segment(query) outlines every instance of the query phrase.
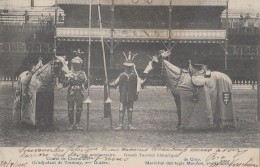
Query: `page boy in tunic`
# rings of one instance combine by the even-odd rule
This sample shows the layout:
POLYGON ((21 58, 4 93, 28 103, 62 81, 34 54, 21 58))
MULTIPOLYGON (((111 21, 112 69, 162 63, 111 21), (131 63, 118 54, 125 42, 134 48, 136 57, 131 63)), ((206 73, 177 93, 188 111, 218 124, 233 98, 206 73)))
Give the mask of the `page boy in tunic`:
POLYGON ((132 117, 134 102, 138 99, 138 95, 137 86, 138 77, 134 68, 133 58, 130 51, 129 54, 128 59, 125 55, 126 59, 126 60, 124 64, 125 68, 125 69, 113 83, 109 83, 112 88, 117 88, 115 87, 119 86, 120 102, 119 113, 119 126, 114 130, 122 130, 123 128, 123 124, 125 112, 125 110, 127 110, 128 118, 128 129, 133 130, 135 129, 132 124, 132 117))

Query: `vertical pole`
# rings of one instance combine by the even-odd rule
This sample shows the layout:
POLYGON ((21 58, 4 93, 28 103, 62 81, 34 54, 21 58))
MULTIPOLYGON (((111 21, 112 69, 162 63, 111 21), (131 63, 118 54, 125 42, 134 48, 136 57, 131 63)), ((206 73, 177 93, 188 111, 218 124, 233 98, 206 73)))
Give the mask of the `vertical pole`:
POLYGON ((113 68, 114 66, 114 61, 113 63, 114 55, 114 41, 113 37, 114 27, 114 0, 112 0, 111 11, 111 32, 110 47, 110 67, 113 68))
MULTIPOLYGON (((105 76, 106 81, 108 81, 107 71, 106 60, 105 54, 104 41, 103 32, 99 32, 101 33, 101 40, 102 52, 104 64, 104 68, 105 76)), ((100 25, 100 31, 103 31, 102 25, 101 14, 101 9, 100 11, 101 5, 99 0, 98 8, 98 12, 100 25)))
MULTIPOLYGON (((227 25, 226 29, 226 33, 225 44, 225 59, 224 57, 225 61, 224 63, 225 67, 225 69, 226 71, 228 67, 227 63, 228 51, 228 31, 229 27, 227 25)), ((228 23, 228 0, 226 3, 226 20, 228 23)))
MULTIPOLYGON (((14 55, 13 54, 15 53, 11 54, 12 64, 12 79, 11 77, 12 85, 12 90, 14 90, 14 77, 15 79, 14 75, 15 77, 14 72, 15 72, 14 65, 15 63, 14 62, 15 58, 14 60, 14 55)), ((10 53, 9 52, 9 54, 10 54, 10 53)))
POLYGON ((31 0, 31 7, 34 7, 34 0, 31 0))
MULTIPOLYGON (((169 22, 168 20, 169 24, 169 29, 168 44, 168 49, 172 48, 171 47, 171 36, 172 22, 172 7, 173 9, 172 5, 171 0, 170 1, 170 6, 168 7, 169 11, 169 22)), ((171 62, 172 56, 170 53, 169 58, 170 63, 171 62)))
POLYGON ((89 101, 87 104, 87 131, 89 128, 89 116, 90 104, 91 100, 89 98, 90 94, 90 65, 91 61, 90 63, 91 59, 91 30, 92 14, 92 5, 90 0, 89 9, 89 36, 88 51, 88 72, 87 74, 88 84, 87 99, 89 99, 89 101))
MULTIPOLYGON (((114 68, 114 36, 113 38, 114 32, 114 11, 115 7, 114 4, 114 0, 112 0, 111 9, 111 32, 110 47, 110 67, 113 68, 114 68)), ((107 112, 111 114, 109 116, 110 122, 110 127, 112 130, 112 120, 111 105, 112 104, 108 103, 106 105, 106 110, 109 111, 107 112)), ((107 86, 106 84, 106 89, 108 89, 107 91, 110 91, 110 88, 109 90, 107 86)), ((111 92, 108 92, 108 96, 110 93, 111 92)))
MULTIPOLYGON (((108 85, 108 77, 107 72, 106 59, 104 46, 104 42, 103 33, 101 32, 101 42, 103 57, 104 65, 105 79, 106 81, 104 85, 104 112, 109 114, 110 122, 110 127, 112 130, 112 119, 111 106, 110 91, 108 85)), ((102 25, 101 12, 100 8, 101 8, 100 0, 97 2, 99 2, 98 7, 98 13, 100 25, 100 31, 104 31, 103 30, 102 25)))
POLYGON ((57 53, 57 40, 56 42, 57 38, 56 40, 57 36, 57 31, 56 33, 57 24, 57 0, 55 0, 55 16, 54 31, 54 37, 53 52, 55 57, 57 53))
POLYGON ((256 66, 257 70, 257 116, 256 120, 259 121, 260 121, 260 56, 259 51, 256 57, 257 59, 257 68, 256 66))

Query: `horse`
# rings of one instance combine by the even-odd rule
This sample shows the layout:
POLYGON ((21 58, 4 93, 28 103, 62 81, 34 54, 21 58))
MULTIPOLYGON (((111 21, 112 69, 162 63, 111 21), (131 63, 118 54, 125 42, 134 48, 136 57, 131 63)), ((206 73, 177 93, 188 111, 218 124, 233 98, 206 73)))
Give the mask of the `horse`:
POLYGON ((232 82, 230 78, 225 74, 221 72, 215 71, 210 71, 203 68, 198 70, 193 67, 190 62, 189 70, 182 69, 172 64, 164 58, 168 57, 160 53, 160 55, 154 56, 145 69, 143 73, 147 76, 151 74, 152 71, 163 70, 163 76, 165 76, 167 81, 167 85, 175 99, 175 104, 176 104, 178 120, 177 129, 184 129, 191 126, 192 122, 200 121, 203 122, 207 122, 207 124, 202 126, 208 126, 213 127, 217 129, 228 127, 236 127, 236 115, 233 110, 232 97, 232 82), (200 113, 206 115, 204 120, 199 120, 195 115, 202 111, 196 111, 199 110, 205 110, 205 113, 200 113))
POLYGON ((39 59, 39 63, 30 71, 25 71, 20 74, 18 78, 16 86, 14 103, 13 110, 13 120, 16 125, 25 122, 33 125, 37 127, 43 127, 47 126, 52 127, 53 115, 54 89, 54 88, 58 81, 62 82, 64 80, 71 74, 64 57, 60 56, 56 56, 46 64, 44 66, 41 59, 39 59))

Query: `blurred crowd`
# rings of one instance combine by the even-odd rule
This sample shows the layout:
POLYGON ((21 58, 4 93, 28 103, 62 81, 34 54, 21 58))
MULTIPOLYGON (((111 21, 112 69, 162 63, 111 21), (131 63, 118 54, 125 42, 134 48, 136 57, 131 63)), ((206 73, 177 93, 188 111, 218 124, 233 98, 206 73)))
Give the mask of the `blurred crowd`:
MULTIPOLYGON (((38 15, 38 23, 42 26, 40 27, 45 27, 49 28, 53 27, 54 23, 54 16, 50 15, 52 14, 50 12, 48 16, 47 14, 47 16, 42 13, 39 17, 38 15)), ((30 17, 27 10, 25 10, 24 14, 25 24, 29 24, 28 23, 30 19, 30 17)), ((59 13, 58 20, 56 21, 61 22, 63 21, 63 16, 60 14, 59 13)))

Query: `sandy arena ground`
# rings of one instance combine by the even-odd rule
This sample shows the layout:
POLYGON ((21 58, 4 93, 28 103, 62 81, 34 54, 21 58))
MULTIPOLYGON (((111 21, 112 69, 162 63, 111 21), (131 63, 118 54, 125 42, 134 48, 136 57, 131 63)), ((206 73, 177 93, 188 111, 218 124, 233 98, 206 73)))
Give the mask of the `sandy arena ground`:
MULTIPOLYGON (((99 87, 95 87, 91 88, 91 98, 94 102, 90 107, 90 124, 89 131, 66 131, 68 125, 66 95, 66 89, 58 90, 55 91, 55 101, 54 130, 48 131, 38 132, 34 127, 26 125, 15 127, 12 123, 13 90, 10 83, 0 83, 0 110, 1 114, 0 119, 0 146, 4 147, 35 146, 83 146, 92 147, 96 146, 127 147, 152 147, 159 144, 165 147, 175 146, 180 147, 185 147, 189 146, 196 147, 252 147, 259 148, 260 144, 260 139, 259 130, 260 122, 256 122, 257 95, 255 90, 251 89, 245 90, 240 90, 236 89, 233 91, 234 103, 234 108, 239 117, 239 126, 236 130, 215 131, 210 130, 198 131, 178 132, 175 127, 177 124, 177 115, 174 100, 170 93, 164 87, 148 87, 140 92, 139 99, 135 104, 135 108, 133 118, 133 123, 137 130, 133 131, 125 130, 118 132, 111 130, 109 119, 103 118, 103 89, 99 87)), ((111 97, 114 101, 111 106, 112 110, 114 127, 118 125, 118 89, 116 90, 111 90, 111 97)), ((81 121, 83 126, 86 127, 86 112, 83 112, 81 121)), ((126 117, 124 123, 127 124, 126 117)))

